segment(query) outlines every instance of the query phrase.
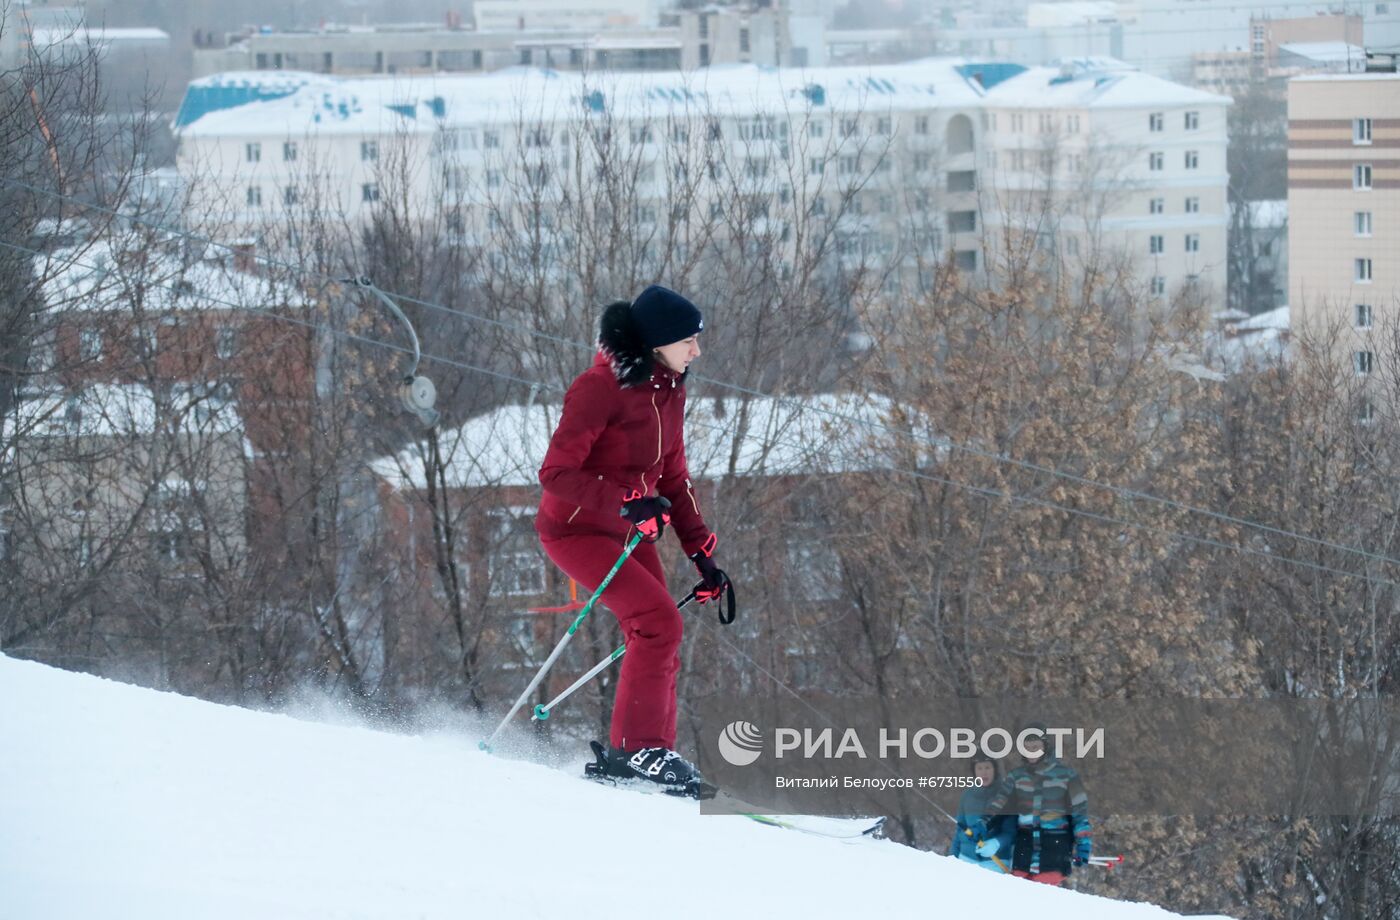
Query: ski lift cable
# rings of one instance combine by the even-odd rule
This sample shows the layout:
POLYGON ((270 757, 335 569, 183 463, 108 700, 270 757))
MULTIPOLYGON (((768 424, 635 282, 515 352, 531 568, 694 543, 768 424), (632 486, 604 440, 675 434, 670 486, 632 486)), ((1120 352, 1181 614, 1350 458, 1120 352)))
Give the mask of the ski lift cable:
MULTIPOLYGON (((902 431, 878 422, 836 410, 807 404, 798 399, 770 394, 757 389, 695 373, 691 377, 711 385, 745 395, 769 400, 800 412, 808 412, 896 437, 908 437, 934 447, 958 451, 1024 470, 1057 478, 1085 487, 1108 491, 1132 501, 1154 502, 1181 512, 1209 517, 1220 522, 1351 554, 1384 564, 1400 565, 1400 559, 1357 547, 1304 534, 1115 484, 1102 482, 1052 467, 931 435, 902 431)), ((592 352, 595 346, 516 324, 390 291, 399 301, 524 334, 565 346, 592 352)), ((233 251, 231 245, 175 228, 121 213, 105 206, 88 204, 70 196, 50 191, 16 179, 0 176, 0 182, 124 219, 191 241, 233 251)), ((345 280, 256 253, 253 260, 306 277, 341 283, 345 280)))

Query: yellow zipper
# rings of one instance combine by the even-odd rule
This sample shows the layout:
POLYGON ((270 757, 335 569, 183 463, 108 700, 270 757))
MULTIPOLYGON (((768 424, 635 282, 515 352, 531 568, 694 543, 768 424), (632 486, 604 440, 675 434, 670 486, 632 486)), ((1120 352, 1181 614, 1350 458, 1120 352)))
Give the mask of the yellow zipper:
POLYGON ((663 446, 662 442, 663 438, 662 423, 658 407, 656 405, 656 395, 653 391, 651 402, 658 424, 658 451, 657 462, 661 462, 663 451, 663 446))

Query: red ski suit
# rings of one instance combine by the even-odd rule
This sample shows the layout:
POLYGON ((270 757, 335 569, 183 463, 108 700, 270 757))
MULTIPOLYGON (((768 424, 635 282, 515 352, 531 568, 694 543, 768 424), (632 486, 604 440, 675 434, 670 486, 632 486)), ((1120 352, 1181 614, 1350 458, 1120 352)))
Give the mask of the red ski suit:
MULTIPOLYGON (((600 351, 590 368, 573 381, 565 397, 562 414, 538 475, 544 492, 535 524, 545 552, 567 575, 592 592, 614 565, 627 540, 631 525, 618 513, 626 498, 638 490, 645 496, 660 494, 671 502, 671 522, 687 555, 714 548, 714 538, 703 521, 688 474, 683 438, 684 378, 656 363, 649 376, 628 387, 621 384, 610 360, 600 351)), ((626 644, 611 722, 610 744, 630 752, 644 747, 676 747, 676 683, 683 626, 655 546, 644 542, 633 551, 600 599, 618 618, 626 644)))

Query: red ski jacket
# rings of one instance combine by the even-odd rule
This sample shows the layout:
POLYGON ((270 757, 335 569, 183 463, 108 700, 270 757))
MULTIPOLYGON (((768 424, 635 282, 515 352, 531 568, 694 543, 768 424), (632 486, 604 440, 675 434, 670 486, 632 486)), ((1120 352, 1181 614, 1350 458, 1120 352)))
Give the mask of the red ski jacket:
POLYGON ((715 540, 704 522, 688 472, 683 435, 685 392, 683 377, 651 361, 646 368, 624 363, 600 350, 590 368, 574 380, 565 396, 562 414, 538 474, 543 493, 535 529, 548 540, 584 533, 601 533, 625 538, 630 526, 618 513, 623 503, 636 489, 646 496, 659 494, 671 501, 671 522, 688 556, 700 550, 712 553, 715 540))

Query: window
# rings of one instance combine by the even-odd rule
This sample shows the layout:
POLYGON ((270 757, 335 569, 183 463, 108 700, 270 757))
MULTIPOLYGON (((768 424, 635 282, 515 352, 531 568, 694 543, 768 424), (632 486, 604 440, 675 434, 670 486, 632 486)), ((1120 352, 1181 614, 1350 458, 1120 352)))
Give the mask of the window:
POLYGON ((1371 304, 1355 304, 1355 328, 1360 329, 1371 329, 1373 326, 1373 310, 1371 304))
POLYGON ((1017 133, 1024 131, 1024 116, 1020 113, 1011 114, 1011 131, 1017 133))
POLYGON ((1373 231, 1372 212, 1368 211, 1357 211, 1354 215, 1354 227, 1355 235, 1359 237, 1367 237, 1371 236, 1373 231))
POLYGON ((297 142, 286 141, 282 146, 283 161, 288 162, 293 162, 297 160, 298 150, 297 142))
POLYGON ((840 126, 841 137, 851 137, 857 135, 859 127, 857 118, 842 118, 840 126))
POLYGON ((246 202, 248 207, 260 207, 262 203, 262 194, 260 186, 249 186, 246 191, 246 202))
POLYGON ((1353 145, 1369 145, 1372 141, 1372 119, 1368 118, 1357 118, 1353 120, 1353 145))
POLYGON ((629 132, 631 143, 636 144, 641 144, 650 143, 652 139, 652 135, 650 126, 646 124, 632 125, 629 132))
POLYGON ((488 569, 492 590, 509 595, 535 595, 546 591, 546 568, 532 524, 534 508, 522 507, 492 509, 489 514, 491 544, 488 569))
POLYGON ((1149 213, 1154 214, 1163 214, 1165 209, 1164 205, 1165 199, 1160 197, 1150 199, 1149 204, 1149 213))
POLYGON ((882 136, 890 136, 892 133, 892 119, 888 116, 877 118, 876 127, 876 133, 882 136))
POLYGON ((298 194, 295 186, 286 186, 283 190, 283 204, 288 206, 297 204, 298 194))
POLYGON ((915 134, 921 135, 925 135, 929 134, 930 126, 929 116, 924 115, 916 116, 914 127, 915 134))
POLYGON ((360 145, 360 155, 362 161, 377 161, 379 157, 378 141, 362 141, 360 145))
POLYGON ((376 183, 366 183, 361 186, 362 198, 362 202, 370 203, 379 201, 379 190, 376 183))
POLYGON ((833 600, 841 595, 841 560, 829 540, 814 539, 793 541, 787 545, 787 579, 792 596, 811 601, 833 600))
POLYGON ((739 49, 741 53, 750 53, 750 30, 747 28, 741 28, 739 32, 739 49))
POLYGON ((1157 112, 1149 114, 1149 131, 1154 132, 1159 132, 1163 131, 1164 125, 1164 113, 1157 112))
POLYGON ((1353 187, 1357 190, 1370 190, 1372 187, 1372 165, 1368 163, 1356 164, 1354 167, 1354 178, 1353 187))
POLYGON ((1194 131, 1199 129, 1199 111, 1188 111, 1184 113, 1184 129, 1188 131, 1194 131))
POLYGON ((488 188, 499 188, 502 184, 502 175, 499 170, 491 169, 486 170, 486 184, 488 188))
POLYGON ((1152 152, 1149 156, 1149 169, 1152 171, 1161 171, 1164 166, 1164 154, 1161 152, 1152 152))
POLYGON ((1360 425, 1370 425, 1374 423, 1375 417, 1375 405, 1371 400, 1362 398, 1358 404, 1356 420, 1360 425))
POLYGON ((948 212, 947 219, 947 226, 949 231, 954 233, 975 232, 977 228, 976 215, 975 211, 948 212))
POLYGON ((825 135, 825 124, 820 120, 811 120, 807 126, 807 133, 810 138, 823 138, 825 135))
POLYGON ((745 159, 745 169, 747 177, 751 179, 758 179, 767 177, 769 172, 769 159, 761 157, 750 157, 745 159))
POLYGON ((79 352, 81 360, 93 360, 99 358, 102 354, 104 346, 104 336, 102 330, 97 328, 87 328, 80 331, 79 342, 79 352))
POLYGON ((238 331, 231 327, 221 327, 216 331, 215 340, 215 355, 222 360, 227 360, 233 357, 236 352, 238 343, 238 331))
POLYGON ((1192 150, 1187 150, 1184 155, 1184 164, 1186 169, 1191 170, 1197 169, 1199 164, 1199 155, 1198 151, 1192 150))
POLYGON ((954 265, 957 270, 961 272, 975 272, 977 269, 977 256, 978 254, 976 250, 967 250, 954 252, 954 265))
POLYGON ((176 479, 168 479, 160 484, 156 490, 150 532, 153 551, 160 561, 172 563, 191 558, 197 543, 197 534, 201 530, 199 517, 193 510, 192 490, 190 482, 176 479))
POLYGON ((1153 255, 1158 255, 1164 253, 1164 237, 1161 235, 1151 235, 1149 238, 1149 253, 1153 255))
POLYGON ((1373 270, 1372 259, 1368 258, 1358 258, 1354 260, 1354 281, 1361 283, 1368 283, 1372 281, 1373 270))
POLYGON ((496 149, 500 147, 500 135, 498 131, 483 131, 483 147, 486 149, 496 149))
POLYGON ((1039 133, 1045 134, 1053 132, 1053 116, 1048 113, 1041 113, 1038 117, 1038 125, 1039 133))
POLYGON ((1373 368, 1373 353, 1369 351, 1358 351, 1354 353, 1354 366, 1355 372, 1359 375, 1366 375, 1371 373, 1373 368))
POLYGON ((809 160, 809 175, 821 175, 824 171, 824 159, 820 157, 811 157, 809 160))
POLYGON ((133 346, 138 353, 150 356, 156 355, 159 350, 158 327, 146 327, 137 329, 133 335, 133 346))
POLYGON ((247 162, 254 163, 260 162, 261 156, 261 144, 257 142, 250 142, 245 145, 245 158, 247 162))
POLYGON ((853 175, 859 172, 859 156, 843 156, 839 158, 839 172, 843 175, 853 175))
POLYGON ((1066 129, 1067 133, 1079 133, 1080 127, 1080 119, 1079 115, 1075 114, 1066 116, 1066 129))
POLYGON ((1153 276, 1151 280, 1151 294, 1154 296, 1163 296, 1166 292, 1166 280, 1164 276, 1153 276))
POLYGON ((1199 252, 1200 240, 1199 234, 1192 233, 1185 235, 1185 251, 1189 253, 1199 252))
POLYGON ((915 173, 925 173, 930 170, 932 162, 932 158, 930 154, 924 153, 914 155, 913 164, 915 173))
POLYGON ((1184 209, 1186 213, 1198 213, 1200 210, 1200 201, 1199 197, 1189 196, 1185 200, 1184 209))

